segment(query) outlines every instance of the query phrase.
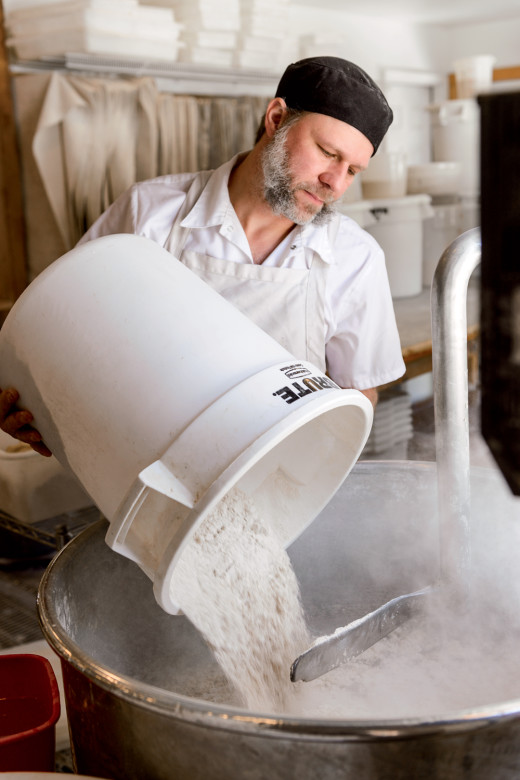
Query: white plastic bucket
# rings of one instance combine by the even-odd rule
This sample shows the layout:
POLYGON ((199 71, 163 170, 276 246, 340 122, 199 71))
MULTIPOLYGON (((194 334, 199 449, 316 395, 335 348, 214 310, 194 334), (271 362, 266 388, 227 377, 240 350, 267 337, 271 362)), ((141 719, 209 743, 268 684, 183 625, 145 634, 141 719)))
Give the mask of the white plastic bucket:
POLYGON ((463 100, 451 100, 429 107, 432 124, 432 147, 434 160, 439 162, 448 161, 460 162, 461 167, 460 186, 456 194, 467 196, 473 196, 478 195, 480 188, 480 117, 478 104, 473 98, 463 100))
POLYGON ((336 207, 339 212, 351 218, 362 228, 366 228, 376 222, 375 218, 371 212, 371 201, 365 200, 360 200, 360 201, 348 203, 343 201, 337 203, 336 207))
POLYGON ((493 79, 493 69, 496 62, 496 57, 489 55, 480 55, 458 59, 453 63, 457 92, 457 98, 463 99, 475 97, 476 95, 489 91, 492 85, 493 79))
POLYGON ((391 293, 393 298, 408 297, 419 294, 422 290, 423 228, 423 220, 432 216, 431 197, 425 194, 396 199, 371 200, 370 205, 371 213, 376 220, 365 228, 378 242, 384 251, 391 293))
POLYGON ((431 287, 436 268, 441 257, 446 248, 464 231, 460 229, 461 217, 461 202, 432 205, 433 215, 424 221, 423 226, 423 287, 431 287))
POLYGON ((111 524, 106 539, 111 547, 137 563, 153 581, 156 600, 168 612, 178 612, 169 590, 173 569, 183 547, 199 523, 235 484, 250 495, 277 527, 284 544, 289 545, 320 512, 354 465, 369 435, 373 406, 358 390, 342 390, 311 364, 296 359, 159 245, 145 238, 117 234, 76 247, 41 273, 17 301, 0 332, 0 386, 14 385, 21 391, 21 404, 33 412, 36 426, 55 456, 71 469, 111 524))
POLYGON ((55 457, 45 458, 37 454, 34 450, 21 446, 7 434, 0 430, 0 509, 16 520, 27 524, 31 524, 89 507, 92 503, 74 475, 57 461, 55 457))
POLYGON ((424 164, 408 166, 407 187, 407 194, 428 194, 434 197, 452 195, 458 193, 460 189, 460 184, 461 168, 460 163, 452 161, 445 161, 443 162, 432 162, 424 164))

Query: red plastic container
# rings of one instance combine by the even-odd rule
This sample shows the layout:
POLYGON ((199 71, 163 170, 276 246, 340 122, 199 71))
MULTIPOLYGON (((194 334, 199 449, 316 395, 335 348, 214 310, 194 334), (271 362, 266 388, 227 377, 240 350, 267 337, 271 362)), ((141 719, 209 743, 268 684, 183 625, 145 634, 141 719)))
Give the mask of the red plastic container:
POLYGON ((42 656, 30 654, 9 654, 0 656, 0 771, 55 771, 55 726, 60 714, 59 688, 52 667, 48 660, 42 656))

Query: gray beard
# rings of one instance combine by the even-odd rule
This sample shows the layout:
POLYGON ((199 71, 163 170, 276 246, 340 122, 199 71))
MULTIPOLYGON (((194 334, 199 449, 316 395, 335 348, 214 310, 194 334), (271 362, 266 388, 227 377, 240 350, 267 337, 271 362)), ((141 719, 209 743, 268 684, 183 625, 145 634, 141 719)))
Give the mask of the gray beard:
POLYGON ((264 197, 275 215, 285 217, 300 226, 311 222, 315 225, 323 225, 329 222, 336 212, 334 204, 324 203, 319 211, 315 212, 311 210, 307 213, 298 204, 295 197, 295 189, 293 185, 286 148, 286 136, 292 123, 289 119, 275 134, 264 150, 262 156, 262 165, 264 180, 264 197))

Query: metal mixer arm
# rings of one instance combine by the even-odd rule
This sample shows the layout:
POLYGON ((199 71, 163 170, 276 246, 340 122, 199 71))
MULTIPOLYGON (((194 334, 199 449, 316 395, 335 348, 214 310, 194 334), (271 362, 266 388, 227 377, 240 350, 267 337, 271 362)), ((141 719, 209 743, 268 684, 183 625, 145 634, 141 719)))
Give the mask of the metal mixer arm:
POLYGON ((291 667, 291 681, 309 681, 324 674, 363 652, 401 625, 421 608, 424 598, 440 588, 449 588, 453 605, 464 603, 471 559, 469 533, 470 505, 470 478, 467 351, 467 291, 470 277, 480 261, 480 230, 475 228, 459 236, 444 252, 435 271, 431 296, 434 396, 441 565, 440 582, 434 586, 395 598, 368 614, 326 636, 320 637, 294 661, 291 667))

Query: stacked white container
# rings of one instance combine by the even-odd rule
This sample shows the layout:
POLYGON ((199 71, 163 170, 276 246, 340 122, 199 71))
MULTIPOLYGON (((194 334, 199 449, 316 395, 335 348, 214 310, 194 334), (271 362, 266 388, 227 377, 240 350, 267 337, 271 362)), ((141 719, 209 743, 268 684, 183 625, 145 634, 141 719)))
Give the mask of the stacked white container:
POLYGON ((197 65, 227 68, 232 66, 240 28, 240 0, 222 0, 217 4, 210 0, 140 0, 147 5, 160 5, 172 8, 176 17, 183 26, 181 38, 183 46, 179 53, 179 60, 197 65))
POLYGON ((62 56, 68 53, 78 53, 126 56, 173 61, 178 57, 180 27, 177 23, 171 8, 145 8, 135 0, 118 0, 109 4, 102 0, 69 0, 65 2, 38 2, 33 5, 24 5, 6 14, 7 45, 19 60, 35 60, 44 57, 62 56))
POLYGON ((453 62, 458 97, 429 107, 431 119, 432 137, 432 154, 435 165, 457 165, 461 168, 458 180, 451 188, 442 190, 423 188, 424 192, 432 194, 434 215, 425 225, 424 268, 424 282, 426 287, 431 284, 436 266, 443 252, 458 235, 480 224, 480 113, 476 95, 491 89, 495 57, 486 55, 466 58, 453 62))
POLYGON ((432 130, 432 142, 433 160, 438 162, 449 161, 458 162, 461 166, 461 177, 459 185, 458 194, 469 198, 478 196, 480 188, 479 173, 479 146, 480 142, 479 121, 479 107, 474 98, 450 100, 430 107, 432 130))
POLYGON ((241 25, 238 46, 235 56, 235 65, 239 68, 282 71, 290 61, 297 59, 297 40, 291 35, 289 20, 290 0, 240 0, 241 10, 241 25))
POLYGON ((361 176, 363 194, 370 206, 371 221, 363 226, 378 241, 385 253, 386 264, 392 297, 396 298, 416 296, 422 289, 423 220, 430 215, 430 197, 424 194, 407 196, 407 175, 406 156, 403 152, 379 150, 367 169, 361 176))

